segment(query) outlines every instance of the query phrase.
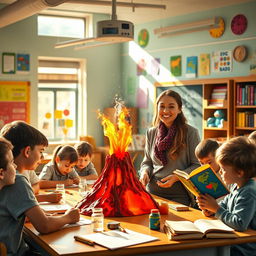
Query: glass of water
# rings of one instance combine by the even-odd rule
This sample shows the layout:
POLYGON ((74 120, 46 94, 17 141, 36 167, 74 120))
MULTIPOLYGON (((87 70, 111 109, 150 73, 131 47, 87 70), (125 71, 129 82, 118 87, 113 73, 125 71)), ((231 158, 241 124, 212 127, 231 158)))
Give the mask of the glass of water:
POLYGON ((62 201, 64 204, 65 200, 65 185, 63 184, 56 184, 56 192, 63 194, 62 195, 62 201))
POLYGON ((87 183, 86 179, 81 179, 79 183, 79 193, 81 196, 85 196, 86 194, 87 187, 87 183))

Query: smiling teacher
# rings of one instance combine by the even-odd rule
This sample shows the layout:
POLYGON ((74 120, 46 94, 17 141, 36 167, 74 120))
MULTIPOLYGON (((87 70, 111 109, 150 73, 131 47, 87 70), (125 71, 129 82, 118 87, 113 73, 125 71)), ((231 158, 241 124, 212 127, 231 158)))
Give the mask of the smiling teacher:
POLYGON ((140 173, 140 182, 146 187, 147 191, 158 196, 187 205, 191 205, 192 201, 191 196, 179 181, 177 177, 172 172, 177 169, 190 173, 194 169, 200 166, 200 165, 195 155, 195 148, 200 140, 197 129, 187 124, 186 119, 182 111, 182 101, 180 95, 174 91, 170 90, 166 90, 160 94, 156 101, 155 115, 154 117, 153 126, 146 132, 146 142, 144 159, 141 164, 140 173))

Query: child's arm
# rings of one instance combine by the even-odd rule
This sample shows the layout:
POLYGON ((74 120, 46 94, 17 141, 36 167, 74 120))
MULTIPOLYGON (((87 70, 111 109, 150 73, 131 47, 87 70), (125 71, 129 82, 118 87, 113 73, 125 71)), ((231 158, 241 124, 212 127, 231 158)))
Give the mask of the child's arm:
POLYGON ((60 193, 52 193, 48 194, 37 194, 36 197, 37 201, 40 202, 45 202, 58 203, 62 198, 62 194, 60 193))
POLYGON ((40 188, 44 189, 45 188, 56 188, 56 184, 64 184, 65 186, 69 186, 73 184, 74 183, 72 179, 67 179, 65 180, 40 180, 39 182, 40 184, 40 188))
POLYGON ((95 174, 91 174, 86 176, 82 176, 79 178, 84 178, 88 180, 96 180, 98 177, 99 176, 95 174))
POLYGON ((201 195, 197 197, 197 201, 198 205, 201 210, 205 210, 209 211, 214 214, 216 213, 219 208, 219 206, 216 200, 211 196, 207 194, 203 195, 202 193, 201 195))
POLYGON ((78 209, 74 208, 71 209, 67 211, 64 215, 54 216, 47 216, 42 210, 39 206, 34 206, 26 211, 25 214, 38 232, 44 234, 59 230, 62 227, 66 224, 70 224, 78 222, 80 218, 80 214, 78 209))

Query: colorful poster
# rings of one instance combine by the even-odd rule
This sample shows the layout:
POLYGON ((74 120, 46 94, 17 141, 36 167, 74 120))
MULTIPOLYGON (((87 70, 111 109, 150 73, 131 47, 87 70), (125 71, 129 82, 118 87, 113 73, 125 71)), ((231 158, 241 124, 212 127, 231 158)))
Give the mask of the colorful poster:
POLYGON ((17 73, 28 73, 30 70, 30 55, 28 54, 17 54, 17 73))
POLYGON ((212 53, 212 71, 215 72, 222 72, 220 73, 227 72, 231 72, 232 70, 232 52, 230 51, 217 51, 212 53))
POLYGON ((27 82, 2 81, 1 81, 0 82, 0 130, 4 124, 17 120, 22 120, 24 121, 29 122, 29 99, 30 101, 29 94, 29 83, 27 82))
POLYGON ((160 74, 160 58, 155 58, 151 60, 151 75, 154 76, 159 76, 160 74))
POLYGON ((186 77, 193 78, 195 78, 197 75, 197 68, 198 60, 197 56, 189 56, 191 57, 187 57, 186 73, 186 77))
POLYGON ((145 76, 147 74, 146 69, 146 61, 144 59, 140 59, 138 63, 137 64, 137 74, 138 76, 143 75, 145 76))
POLYGON ((199 59, 199 76, 205 76, 210 75, 210 54, 209 54, 203 53, 205 54, 200 54, 199 59))
POLYGON ((171 74, 174 76, 181 76, 181 57, 180 55, 178 56, 171 56, 170 60, 170 64, 171 74))

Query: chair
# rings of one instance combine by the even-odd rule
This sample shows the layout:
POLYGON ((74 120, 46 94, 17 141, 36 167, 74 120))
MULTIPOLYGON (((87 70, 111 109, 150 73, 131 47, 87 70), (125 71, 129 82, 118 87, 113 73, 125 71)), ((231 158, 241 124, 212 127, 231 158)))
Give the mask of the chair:
POLYGON ((0 256, 6 256, 7 255, 7 251, 6 247, 4 243, 0 242, 0 256))

